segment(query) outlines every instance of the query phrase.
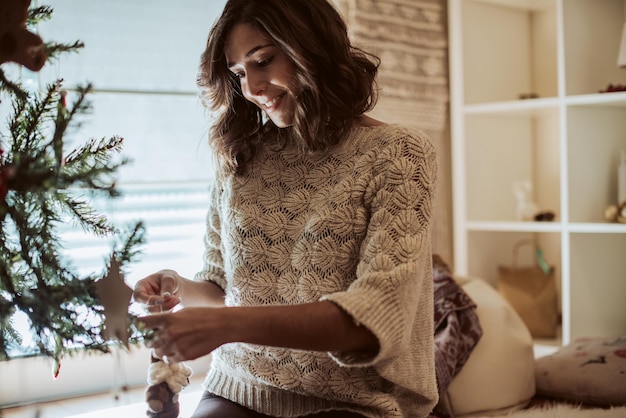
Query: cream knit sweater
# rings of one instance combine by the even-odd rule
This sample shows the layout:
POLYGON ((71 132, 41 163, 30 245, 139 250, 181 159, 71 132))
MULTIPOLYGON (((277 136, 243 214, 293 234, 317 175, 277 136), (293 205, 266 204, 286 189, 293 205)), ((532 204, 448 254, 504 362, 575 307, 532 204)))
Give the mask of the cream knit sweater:
POLYGON ((433 347, 433 291, 431 249, 431 211, 436 179, 436 159, 434 148, 424 134, 392 125, 354 128, 343 145, 324 155, 306 155, 288 146, 280 149, 268 145, 258 152, 249 174, 243 177, 227 177, 214 183, 207 220, 205 267, 194 279, 213 281, 226 291, 226 305, 235 306, 297 304, 330 299, 378 336, 380 350, 377 354, 313 352, 236 343, 224 345, 213 352, 205 387, 208 391, 265 414, 278 417, 296 417, 331 409, 349 410, 371 417, 426 417, 435 405, 437 397, 433 347))

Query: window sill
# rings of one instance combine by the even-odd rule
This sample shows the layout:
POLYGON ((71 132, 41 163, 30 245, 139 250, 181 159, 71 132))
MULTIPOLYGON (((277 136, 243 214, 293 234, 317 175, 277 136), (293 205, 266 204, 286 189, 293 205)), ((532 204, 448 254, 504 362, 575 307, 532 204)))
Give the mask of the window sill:
MULTIPOLYGON (((113 416, 122 417, 135 417, 146 416, 146 405, 144 396, 145 386, 135 386, 124 391, 117 396, 112 392, 96 394, 67 399, 5 409, 0 411, 0 416, 4 418, 108 418, 113 416)), ((197 373, 191 380, 191 384, 180 393, 181 417, 191 416, 196 407, 202 393, 203 373, 197 373)))

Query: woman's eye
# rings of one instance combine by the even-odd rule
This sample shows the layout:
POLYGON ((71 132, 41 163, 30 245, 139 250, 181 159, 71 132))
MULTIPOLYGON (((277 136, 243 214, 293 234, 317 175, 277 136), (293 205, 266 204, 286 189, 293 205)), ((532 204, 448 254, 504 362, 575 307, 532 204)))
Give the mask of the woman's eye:
POLYGON ((271 63, 273 58, 269 58, 265 59, 261 59, 257 61, 257 66, 262 68, 267 66, 271 63))

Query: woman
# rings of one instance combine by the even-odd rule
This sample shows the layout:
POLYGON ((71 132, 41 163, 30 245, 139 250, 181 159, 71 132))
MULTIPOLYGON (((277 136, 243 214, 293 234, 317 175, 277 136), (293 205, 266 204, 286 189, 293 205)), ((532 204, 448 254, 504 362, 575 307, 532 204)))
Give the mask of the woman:
POLYGON ((156 356, 174 361, 190 360, 212 353, 212 364, 205 382, 206 391, 193 417, 425 417, 437 402, 433 348, 433 292, 431 254, 431 214, 436 169, 434 148, 421 132, 381 123, 364 114, 374 106, 378 59, 350 45, 345 23, 327 0, 230 0, 211 32, 201 63, 199 85, 210 108, 219 115, 209 139, 218 159, 218 172, 210 194, 203 270, 191 280, 180 277, 174 270, 163 270, 138 282, 134 300, 168 310, 180 303, 183 309, 143 318, 147 326, 157 331, 151 345, 156 356))

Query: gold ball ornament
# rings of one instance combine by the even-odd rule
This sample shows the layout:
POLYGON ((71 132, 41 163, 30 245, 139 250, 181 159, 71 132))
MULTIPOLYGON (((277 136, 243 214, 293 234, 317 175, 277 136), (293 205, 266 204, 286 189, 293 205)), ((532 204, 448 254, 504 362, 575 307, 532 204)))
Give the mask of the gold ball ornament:
POLYGON ((604 214, 604 219, 609 222, 615 222, 617 219, 617 217, 619 209, 617 205, 611 204, 605 209, 604 214))

